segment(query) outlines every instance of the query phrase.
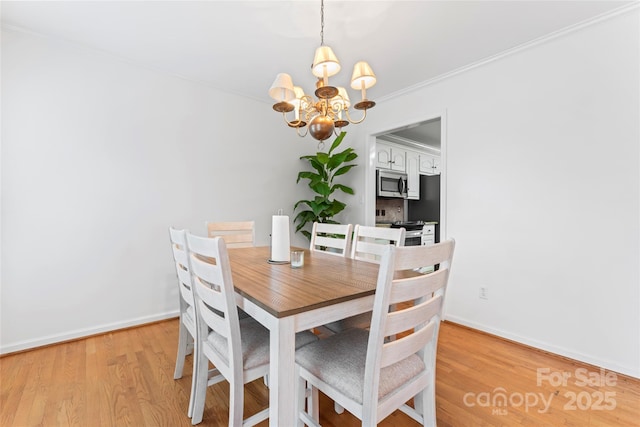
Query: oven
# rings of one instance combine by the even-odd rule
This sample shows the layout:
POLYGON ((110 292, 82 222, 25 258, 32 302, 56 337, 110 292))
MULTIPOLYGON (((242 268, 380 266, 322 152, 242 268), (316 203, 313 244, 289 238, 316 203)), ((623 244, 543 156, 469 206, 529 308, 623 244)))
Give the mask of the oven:
POLYGON ((392 224, 390 228, 405 228, 405 239, 404 246, 420 246, 423 244, 422 239, 423 235, 424 221, 408 221, 404 222, 398 221, 392 224))

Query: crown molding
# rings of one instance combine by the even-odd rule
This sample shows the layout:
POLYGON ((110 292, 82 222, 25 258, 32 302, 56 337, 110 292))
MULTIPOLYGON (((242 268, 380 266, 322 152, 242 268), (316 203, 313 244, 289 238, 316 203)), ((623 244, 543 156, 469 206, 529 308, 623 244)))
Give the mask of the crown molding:
POLYGON ((612 10, 540 37, 493 55, 419 83, 415 84, 379 98, 378 97, 377 102, 387 101, 406 94, 414 92, 420 89, 474 69, 531 48, 574 32, 600 22, 631 11, 640 8, 640 1, 634 1, 634 2, 612 10))
POLYGON ((419 142, 406 138, 391 134, 383 134, 385 135, 378 136, 377 139, 383 141, 408 148, 412 148, 418 151, 425 152, 423 151, 431 152, 432 154, 441 155, 441 150, 435 147, 428 145, 428 143, 423 143, 419 142))

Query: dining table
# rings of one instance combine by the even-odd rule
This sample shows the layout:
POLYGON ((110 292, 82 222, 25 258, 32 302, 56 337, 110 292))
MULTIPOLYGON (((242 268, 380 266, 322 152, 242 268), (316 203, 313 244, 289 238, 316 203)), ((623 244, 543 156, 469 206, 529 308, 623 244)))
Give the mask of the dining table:
POLYGON ((378 264, 300 248, 291 248, 297 250, 304 250, 304 266, 295 269, 288 263, 269 263, 270 247, 248 247, 244 248, 232 248, 228 250, 237 303, 239 307, 267 328, 270 332, 269 426, 297 426, 295 383, 295 333, 372 310, 379 268, 378 264))

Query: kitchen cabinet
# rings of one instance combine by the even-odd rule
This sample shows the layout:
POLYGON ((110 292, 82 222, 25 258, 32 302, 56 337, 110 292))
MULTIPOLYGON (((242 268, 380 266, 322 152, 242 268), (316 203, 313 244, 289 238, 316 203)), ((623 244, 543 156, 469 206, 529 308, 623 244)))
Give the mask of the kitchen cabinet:
POLYGON ((426 175, 435 175, 440 174, 440 157, 435 155, 427 154, 420 154, 419 173, 426 175))
POLYGON ((384 169, 402 172, 406 172, 406 158, 405 160, 406 151, 397 147, 378 142, 376 144, 376 167, 380 169, 384 169))
POLYGON ((408 150, 407 150, 405 155, 406 163, 407 185, 407 199, 412 200, 419 200, 420 196, 420 171, 419 173, 420 153, 408 150))

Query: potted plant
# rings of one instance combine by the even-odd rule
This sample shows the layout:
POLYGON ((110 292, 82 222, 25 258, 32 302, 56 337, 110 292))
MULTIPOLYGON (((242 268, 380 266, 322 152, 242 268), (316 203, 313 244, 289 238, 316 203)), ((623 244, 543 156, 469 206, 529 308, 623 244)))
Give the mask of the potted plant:
POLYGON ((302 171, 298 173, 297 183, 302 179, 309 179, 308 186, 317 195, 311 200, 299 200, 294 207, 294 211, 299 207, 303 208, 294 219, 296 226, 296 232, 300 232, 310 239, 312 234, 303 227, 314 222, 329 223, 338 223, 332 219, 347 206, 346 204, 334 198, 334 193, 339 190, 344 193, 354 195, 354 190, 348 186, 334 182, 336 178, 345 174, 357 164, 346 164, 356 159, 357 155, 351 147, 339 152, 334 152, 341 143, 347 132, 341 132, 332 144, 328 152, 318 152, 313 155, 301 156, 300 160, 306 160, 314 171, 302 171))

